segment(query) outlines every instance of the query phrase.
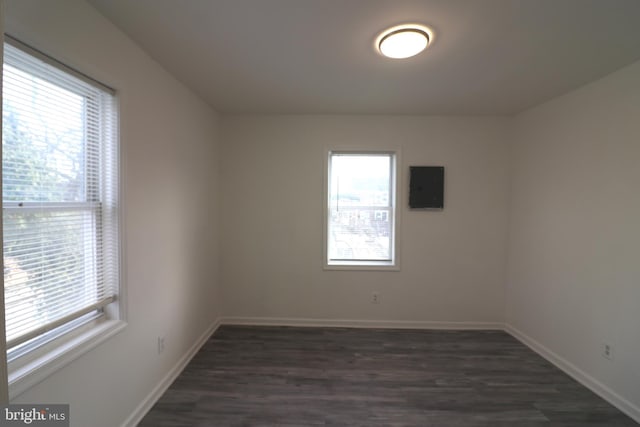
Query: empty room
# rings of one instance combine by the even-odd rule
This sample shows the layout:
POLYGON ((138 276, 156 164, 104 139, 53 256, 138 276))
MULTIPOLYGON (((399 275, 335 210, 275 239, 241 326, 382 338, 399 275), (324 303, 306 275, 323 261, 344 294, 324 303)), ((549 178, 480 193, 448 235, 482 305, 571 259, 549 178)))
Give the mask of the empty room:
POLYGON ((637 426, 640 419, 640 1, 625 0, 0 0, 3 41, 2 108, 3 257, 4 281, 0 368, 0 425, 96 427, 173 426, 526 426, 530 427, 637 426))

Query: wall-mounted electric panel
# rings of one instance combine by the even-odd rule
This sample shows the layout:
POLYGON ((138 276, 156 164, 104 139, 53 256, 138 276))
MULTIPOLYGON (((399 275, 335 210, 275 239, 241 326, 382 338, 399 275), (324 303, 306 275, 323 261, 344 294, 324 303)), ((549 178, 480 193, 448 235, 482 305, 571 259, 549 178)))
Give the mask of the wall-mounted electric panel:
POLYGON ((409 205, 411 209, 443 209, 444 203, 444 166, 410 166, 410 184, 409 205))

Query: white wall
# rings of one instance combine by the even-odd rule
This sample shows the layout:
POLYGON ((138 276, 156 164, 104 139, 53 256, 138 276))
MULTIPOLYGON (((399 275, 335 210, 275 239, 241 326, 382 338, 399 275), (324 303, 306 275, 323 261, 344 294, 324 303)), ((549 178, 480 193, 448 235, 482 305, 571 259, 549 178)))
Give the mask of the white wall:
POLYGON ((197 340, 213 323, 219 313, 217 276, 218 170, 218 118, 213 111, 165 71, 96 11, 82 1, 70 0, 45 1, 7 0, 6 5, 6 28, 9 33, 117 89, 121 106, 121 145, 123 161, 125 276, 127 288, 128 325, 125 330, 67 366, 17 398, 13 402, 70 403, 72 426, 113 427, 122 423, 125 419, 197 340), (160 357, 156 351, 156 336, 166 334, 166 350, 160 357))
POLYGON ((504 289, 508 180, 508 127, 506 118, 351 116, 240 116, 222 117, 222 179, 224 183, 222 203, 222 271, 224 314, 231 317, 376 321, 396 321, 427 325, 423 322, 502 322, 504 318, 504 289), (400 248, 401 272, 366 272, 322 271, 323 160, 326 148, 345 145, 363 148, 399 148, 403 160, 399 170, 402 176, 400 248), (445 165, 445 209, 440 212, 409 211, 407 207, 408 165, 445 165), (369 302, 373 290, 381 293, 381 304, 375 305, 369 302))
POLYGON ((640 61, 587 86, 516 116, 514 124, 515 135, 512 157, 512 186, 507 309, 507 323, 586 375, 619 396, 613 398, 640 417, 640 71, 640 61), (614 346, 614 357, 611 362, 600 356, 604 342, 614 346))

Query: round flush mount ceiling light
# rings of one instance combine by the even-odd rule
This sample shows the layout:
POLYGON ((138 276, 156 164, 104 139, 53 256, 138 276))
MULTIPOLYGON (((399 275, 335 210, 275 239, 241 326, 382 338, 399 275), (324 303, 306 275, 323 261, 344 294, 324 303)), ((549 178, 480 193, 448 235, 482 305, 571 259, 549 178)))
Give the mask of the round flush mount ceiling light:
POLYGON ((433 39, 433 32, 427 27, 422 25, 412 24, 404 24, 406 25, 395 26, 384 31, 376 38, 376 49, 384 56, 395 59, 400 59, 412 57, 423 51, 433 39))

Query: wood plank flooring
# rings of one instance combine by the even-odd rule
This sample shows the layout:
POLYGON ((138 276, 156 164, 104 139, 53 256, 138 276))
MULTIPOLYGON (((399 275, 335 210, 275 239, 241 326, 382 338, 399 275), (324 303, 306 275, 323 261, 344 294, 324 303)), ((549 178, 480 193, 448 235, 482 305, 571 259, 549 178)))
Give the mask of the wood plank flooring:
POLYGON ((140 426, 158 427, 193 426, 439 426, 498 427, 502 426, 549 427, 638 426, 635 422, 543 359, 503 331, 463 331, 221 326, 141 422, 140 426))

